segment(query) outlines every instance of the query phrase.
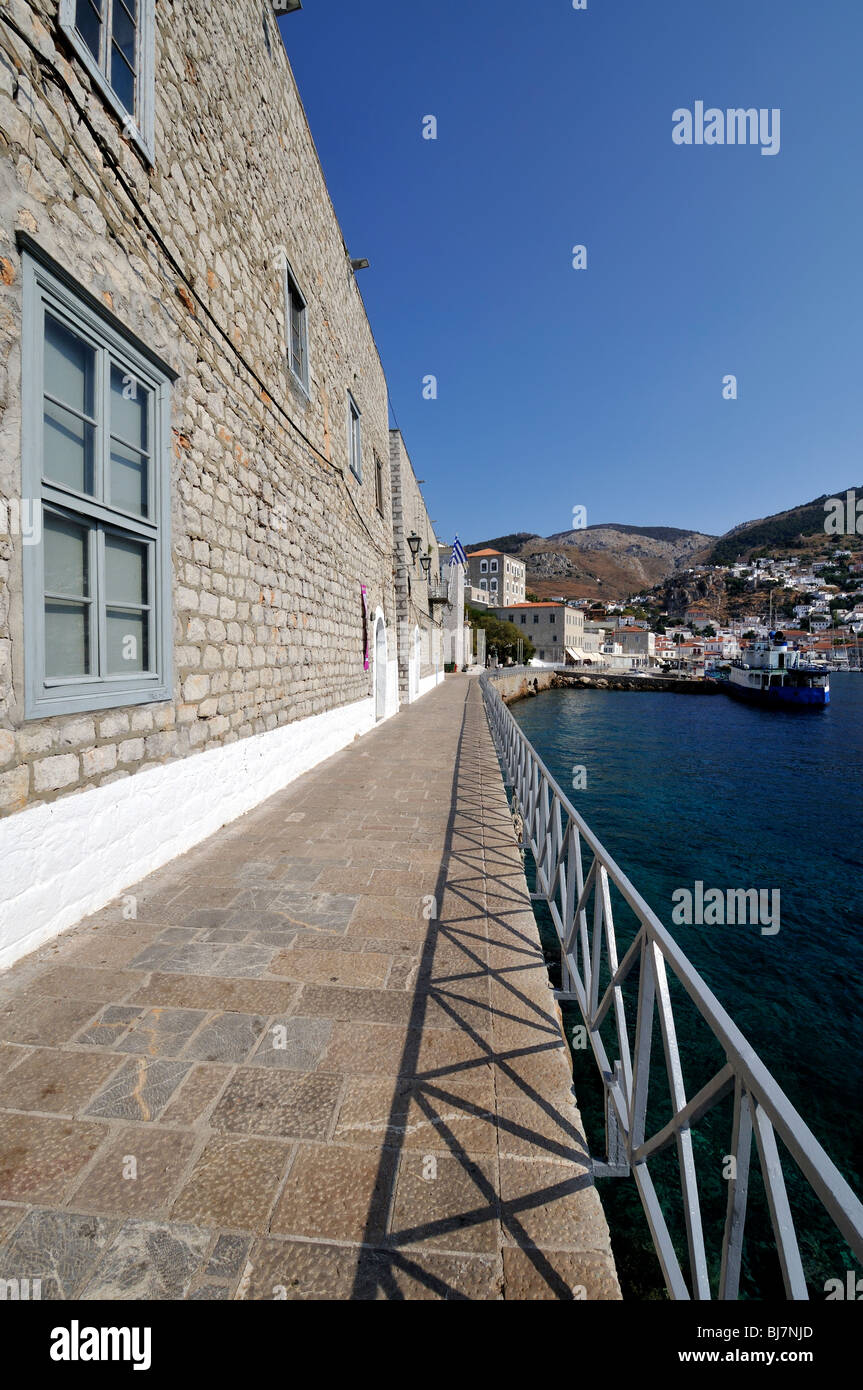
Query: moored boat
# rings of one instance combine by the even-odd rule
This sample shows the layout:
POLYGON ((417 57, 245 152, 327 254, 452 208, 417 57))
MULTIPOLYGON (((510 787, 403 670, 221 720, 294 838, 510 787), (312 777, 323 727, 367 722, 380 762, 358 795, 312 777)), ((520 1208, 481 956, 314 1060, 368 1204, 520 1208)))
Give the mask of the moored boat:
POLYGON ((756 703, 777 707, 794 708, 824 708, 830 701, 829 675, 825 668, 805 662, 802 652, 789 647, 782 633, 777 632, 744 648, 741 657, 730 664, 727 681, 721 683, 730 695, 756 703))

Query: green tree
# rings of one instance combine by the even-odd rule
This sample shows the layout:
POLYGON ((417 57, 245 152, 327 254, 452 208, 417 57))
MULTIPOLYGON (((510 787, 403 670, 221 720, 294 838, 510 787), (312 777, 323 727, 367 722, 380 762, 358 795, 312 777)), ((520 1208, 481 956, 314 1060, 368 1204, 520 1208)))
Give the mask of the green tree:
POLYGON ((483 629, 486 633, 486 647, 490 654, 493 648, 500 660, 505 660, 509 657, 516 660, 519 640, 524 643, 523 652, 524 661, 528 662, 535 654, 535 647, 521 626, 501 620, 496 615, 477 608, 467 607, 466 611, 471 627, 483 629))

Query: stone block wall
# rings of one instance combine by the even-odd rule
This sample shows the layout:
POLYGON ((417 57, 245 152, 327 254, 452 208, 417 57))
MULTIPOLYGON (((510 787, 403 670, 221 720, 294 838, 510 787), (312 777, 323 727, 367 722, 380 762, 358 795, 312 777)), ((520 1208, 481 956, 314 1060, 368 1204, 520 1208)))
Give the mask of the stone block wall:
POLYGON ((431 557, 431 584, 437 583, 439 572, 438 546, 425 501, 401 434, 398 430, 391 430, 389 443, 394 545, 394 568, 399 644, 399 694, 401 702, 405 703, 425 692, 442 672, 444 663, 442 606, 430 604, 429 587, 420 563, 422 556, 431 557), (419 688, 411 692, 411 663, 415 665, 414 644, 417 629, 420 637, 419 688), (421 543, 415 558, 407 540, 412 533, 419 536, 421 543))
POLYGON ((15 233, 23 231, 180 375, 172 390, 173 697, 170 701, 34 721, 24 719, 23 539, 7 524, 0 535, 0 816, 50 801, 372 698, 373 671, 364 671, 362 585, 368 586, 369 611, 383 610, 395 650, 392 518, 387 471, 383 515, 376 508, 373 454, 389 457, 386 384, 361 297, 271 7, 259 0, 160 0, 155 7, 155 162, 152 168, 123 130, 58 27, 58 0, 5 0, 0 20, 0 522, 21 502, 22 261, 15 233), (310 383, 307 395, 288 369, 283 271, 285 256, 308 302, 310 383), (348 467, 347 391, 362 409, 365 473, 358 482, 348 467))

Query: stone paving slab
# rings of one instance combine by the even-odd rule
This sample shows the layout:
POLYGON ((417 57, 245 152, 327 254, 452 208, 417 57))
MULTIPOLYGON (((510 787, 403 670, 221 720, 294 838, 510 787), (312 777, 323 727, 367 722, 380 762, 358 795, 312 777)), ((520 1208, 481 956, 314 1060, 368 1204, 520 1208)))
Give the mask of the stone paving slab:
POLYGON ((122 898, 0 976, 0 1278, 42 1278, 43 1297, 57 1299, 539 1299, 620 1298, 606 1222, 594 1187, 569 1064, 477 682, 456 677, 180 859, 130 889, 122 898))

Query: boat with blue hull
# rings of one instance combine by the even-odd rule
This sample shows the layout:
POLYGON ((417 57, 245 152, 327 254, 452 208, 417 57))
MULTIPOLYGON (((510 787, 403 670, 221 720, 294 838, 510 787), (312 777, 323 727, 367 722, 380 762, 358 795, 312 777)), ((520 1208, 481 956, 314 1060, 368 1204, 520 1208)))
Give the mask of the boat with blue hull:
POLYGON ((807 663, 802 652, 790 647, 781 633, 771 633, 768 639, 754 642, 751 646, 744 648, 740 658, 732 662, 722 688, 734 697, 769 707, 791 709, 824 709, 830 702, 829 673, 822 667, 807 663))

